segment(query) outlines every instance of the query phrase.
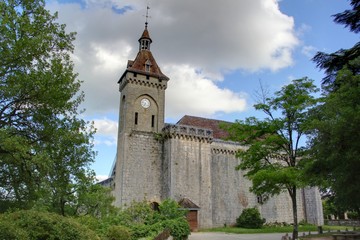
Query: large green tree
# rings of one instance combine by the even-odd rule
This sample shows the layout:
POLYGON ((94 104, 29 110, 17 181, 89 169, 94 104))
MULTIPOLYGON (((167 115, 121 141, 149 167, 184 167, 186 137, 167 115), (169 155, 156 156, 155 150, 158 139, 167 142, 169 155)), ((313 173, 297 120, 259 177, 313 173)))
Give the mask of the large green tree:
MULTIPOLYGON (((342 49, 330 54, 321 52, 317 53, 313 60, 316 62, 318 67, 324 70, 326 75, 323 81, 323 98, 322 103, 318 108, 313 111, 312 137, 309 142, 312 150, 310 155, 313 159, 313 165, 310 169, 310 172, 314 178, 315 182, 322 185, 328 201, 333 201, 332 204, 338 211, 354 210, 360 213, 360 196, 358 187, 359 165, 359 149, 360 144, 359 129, 359 95, 360 51, 360 44, 359 42, 349 49, 342 49)), ((353 8, 334 15, 334 22, 345 25, 351 31, 355 33, 360 33, 360 0, 351 0, 350 3, 353 8)))
POLYGON ((92 139, 94 131, 93 126, 78 117, 81 112, 79 106, 85 96, 79 91, 81 82, 77 78, 70 56, 73 50, 74 33, 66 33, 64 25, 56 22, 57 14, 52 14, 46 9, 44 0, 2 0, 0 4, 0 174, 0 199, 4 205, 26 208, 39 205, 65 215, 65 208, 78 197, 77 191, 81 185, 89 186, 89 182, 93 182, 93 174, 89 167, 93 160, 95 154, 92 148, 92 139))
POLYGON ((360 178, 360 140, 359 136, 360 128, 360 75, 354 75, 351 70, 345 68, 338 72, 336 80, 341 84, 337 91, 329 93, 323 100, 323 103, 313 111, 313 120, 312 124, 313 132, 313 136, 310 140, 312 163, 309 173, 314 177, 316 183, 323 186, 327 191, 329 197, 337 209, 356 211, 360 215, 360 190, 359 186, 360 178))
POLYGON ((244 121, 236 121, 236 123, 226 126, 230 135, 230 139, 245 144, 247 150, 239 151, 236 155, 241 161, 237 169, 246 170, 246 175, 252 182, 251 191, 258 195, 276 195, 282 192, 287 191, 291 198, 292 206, 294 227, 293 232, 293 239, 297 239, 298 234, 297 195, 299 188, 305 187, 307 183, 303 176, 303 166, 302 162, 303 150, 301 146, 301 140, 305 135, 307 127, 306 121, 308 114, 308 109, 315 105, 318 101, 311 95, 318 90, 310 79, 305 78, 293 80, 291 84, 285 86, 271 97, 263 96, 262 100, 254 107, 264 112, 267 117, 262 120, 257 119, 253 117, 248 118, 244 121))

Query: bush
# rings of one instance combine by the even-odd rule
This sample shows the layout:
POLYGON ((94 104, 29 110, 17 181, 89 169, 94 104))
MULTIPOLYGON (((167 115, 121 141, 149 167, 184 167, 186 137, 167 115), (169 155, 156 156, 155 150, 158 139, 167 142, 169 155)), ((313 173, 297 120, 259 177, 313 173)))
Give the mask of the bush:
POLYGON ((30 239, 27 233, 22 229, 18 227, 11 222, 1 219, 0 222, 0 238, 1 240, 10 239, 24 240, 28 240, 30 239))
POLYGON ((354 211, 351 211, 347 213, 348 218, 353 220, 360 219, 360 217, 358 213, 354 211))
POLYGON ((163 232, 163 228, 160 223, 156 223, 158 224, 147 225, 143 224, 135 224, 130 226, 131 230, 131 235, 133 239, 147 238, 151 237, 152 238, 156 237, 162 230, 163 232))
POLYGON ((265 219, 261 218, 259 211, 255 208, 248 208, 247 210, 246 208, 236 220, 237 224, 238 227, 249 228, 261 228, 265 222, 265 219))
POLYGON ((28 210, 22 210, 17 212, 2 214, 0 217, 0 239, 18 239, 22 240, 31 239, 42 239, 71 240, 75 239, 80 240, 101 240, 95 233, 86 227, 83 226, 73 219, 64 217, 53 213, 32 211, 28 210), (3 231, 3 228, 9 229, 3 231))
POLYGON ((170 231, 170 235, 176 240, 180 240, 187 239, 188 235, 190 235, 190 229, 189 225, 187 221, 184 217, 178 217, 180 218, 167 220, 163 222, 163 225, 165 229, 169 229, 170 231))
POLYGON ((108 228, 108 231, 106 235, 106 239, 109 240, 127 240, 131 239, 131 235, 129 229, 125 227, 121 226, 112 226, 108 228))
POLYGON ((170 199, 165 199, 159 206, 159 208, 158 219, 162 220, 173 219, 177 219, 181 217, 185 217, 187 212, 187 210, 180 209, 180 208, 179 204, 175 201, 170 199))

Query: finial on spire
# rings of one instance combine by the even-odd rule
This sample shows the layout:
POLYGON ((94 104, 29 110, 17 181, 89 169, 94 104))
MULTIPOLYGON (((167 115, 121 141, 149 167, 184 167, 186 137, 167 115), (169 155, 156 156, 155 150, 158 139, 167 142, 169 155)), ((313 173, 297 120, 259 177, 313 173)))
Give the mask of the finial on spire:
POLYGON ((147 29, 148 22, 148 18, 150 17, 148 13, 150 8, 147 4, 146 15, 146 20, 145 25, 145 29, 147 29))

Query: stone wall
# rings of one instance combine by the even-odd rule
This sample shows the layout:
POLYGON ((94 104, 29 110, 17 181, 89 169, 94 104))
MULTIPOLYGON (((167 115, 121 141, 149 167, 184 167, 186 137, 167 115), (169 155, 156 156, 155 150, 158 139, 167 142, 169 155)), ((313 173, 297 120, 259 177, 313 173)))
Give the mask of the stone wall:
MULTIPOLYGON (((278 195, 269 198, 264 204, 259 204, 259 207, 258 207, 263 218, 265 218, 267 223, 272 223, 276 222, 280 223, 284 222, 289 223, 294 223, 293 219, 292 202, 289 194, 286 190, 278 195)), ((297 213, 299 222, 304 220, 303 199, 301 190, 297 190, 297 213)))
POLYGON ((145 199, 152 202, 161 202, 161 171, 162 163, 161 159, 162 153, 162 149, 161 145, 154 137, 154 133, 140 132, 134 131, 124 138, 122 151, 126 153, 127 158, 122 158, 120 154, 118 158, 117 164, 119 164, 116 169, 116 176, 115 181, 116 189, 115 194, 118 194, 117 198, 121 199, 115 204, 119 206, 131 203, 133 201, 142 201, 145 199))
POLYGON ((185 197, 189 199, 201 208, 198 216, 200 228, 212 227, 211 217, 212 209, 211 200, 210 159, 211 155, 210 146, 211 134, 207 135, 202 130, 191 127, 174 125, 165 130, 169 137, 164 144, 164 178, 165 182, 164 197, 169 197, 178 201, 185 197))
POLYGON ((306 217, 307 222, 315 225, 320 226, 324 225, 323 213, 322 202, 321 198, 320 193, 317 187, 309 187, 303 189, 303 195, 305 204, 304 205, 304 209, 306 217))
MULTIPOLYGON (((260 204, 258 197, 249 191, 251 182, 244 176, 245 172, 234 169, 241 162, 234 156, 237 150, 244 147, 235 143, 213 139, 211 130, 194 128, 189 126, 169 125, 158 139, 153 133, 135 131, 119 139, 121 142, 114 181, 116 186, 114 192, 119 207, 132 202, 145 200, 159 202, 167 198, 171 198, 178 201, 186 197, 200 207, 198 218, 199 222, 199 228, 205 228, 235 224, 237 218, 245 208, 258 207, 263 218, 270 222, 293 222, 291 199, 287 192, 282 193, 267 200, 264 204, 260 204)), ((305 219, 309 222, 321 225, 322 215, 321 200, 317 189, 298 190, 298 221, 305 219)))
POLYGON ((239 160, 235 158, 235 153, 240 147, 239 145, 231 144, 221 141, 213 141, 212 145, 211 170, 212 194, 213 209, 212 216, 214 226, 230 225, 235 224, 236 220, 244 209, 253 206, 255 199, 253 195, 249 193, 250 182, 244 178, 242 171, 238 171, 234 168, 239 164, 239 160))
MULTIPOLYGON (((235 157, 235 153, 240 149, 244 149, 245 147, 235 143, 227 141, 214 140, 211 145, 212 151, 212 167, 211 171, 212 185, 213 222, 214 226, 232 225, 236 223, 236 220, 244 209, 255 207, 259 209, 262 217, 266 219, 267 222, 284 222, 293 223, 292 204, 289 194, 285 192, 270 198, 262 204, 259 200, 257 196, 250 192, 251 182, 244 175, 244 171, 240 170, 236 170, 236 166, 240 164, 240 160, 235 157)), ((302 197, 301 192, 299 189, 297 198, 298 204, 298 219, 304 219, 302 197)))
POLYGON ((343 226, 356 227, 360 227, 360 220, 353 220, 347 219, 344 219, 340 220, 326 220, 326 224, 332 226, 343 226))

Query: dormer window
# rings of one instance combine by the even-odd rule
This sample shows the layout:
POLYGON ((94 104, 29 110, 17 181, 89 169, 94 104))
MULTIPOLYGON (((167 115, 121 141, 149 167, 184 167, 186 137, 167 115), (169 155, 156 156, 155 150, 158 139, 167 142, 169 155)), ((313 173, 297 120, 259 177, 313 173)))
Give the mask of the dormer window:
POLYGON ((145 62, 145 70, 146 72, 150 72, 151 63, 149 59, 145 62))

